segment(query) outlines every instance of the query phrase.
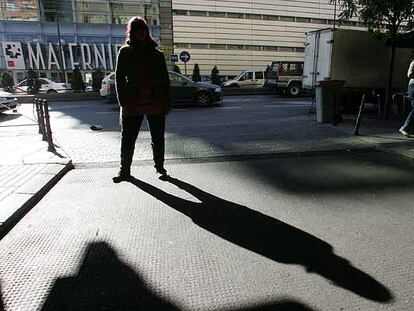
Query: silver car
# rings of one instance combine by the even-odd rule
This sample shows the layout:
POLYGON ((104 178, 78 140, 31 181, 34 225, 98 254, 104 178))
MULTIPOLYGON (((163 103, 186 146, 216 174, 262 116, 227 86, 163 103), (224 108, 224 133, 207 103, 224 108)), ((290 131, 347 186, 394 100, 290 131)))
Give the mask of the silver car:
POLYGON ((17 106, 17 98, 15 98, 13 94, 7 92, 1 91, 0 92, 0 112, 5 111, 12 109, 15 109, 17 106))

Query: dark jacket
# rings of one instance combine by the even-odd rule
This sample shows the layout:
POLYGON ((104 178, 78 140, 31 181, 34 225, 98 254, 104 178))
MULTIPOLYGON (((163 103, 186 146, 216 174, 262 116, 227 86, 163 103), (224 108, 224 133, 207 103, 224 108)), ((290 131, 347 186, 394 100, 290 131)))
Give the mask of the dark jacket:
POLYGON ((150 64, 150 75, 152 83, 151 97, 154 102, 160 102, 164 105, 166 114, 171 110, 170 91, 170 83, 169 76, 163 52, 158 49, 155 42, 151 41, 145 48, 138 48, 128 42, 121 48, 118 54, 116 70, 116 86, 118 101, 123 111, 127 111, 133 105, 135 100, 140 98, 140 83, 142 76, 142 71, 139 65, 139 57, 146 57, 150 64))

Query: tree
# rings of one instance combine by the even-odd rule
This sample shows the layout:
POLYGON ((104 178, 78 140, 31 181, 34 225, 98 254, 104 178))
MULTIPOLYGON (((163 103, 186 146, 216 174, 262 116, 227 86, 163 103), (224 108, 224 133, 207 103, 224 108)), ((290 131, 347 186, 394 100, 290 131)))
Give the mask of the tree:
POLYGON ((395 59, 396 45, 397 39, 403 32, 407 30, 407 25, 412 25, 414 18, 414 4, 413 0, 328 0, 332 3, 338 3, 342 12, 339 16, 340 21, 347 20, 357 16, 366 24, 369 30, 378 34, 383 37, 388 37, 390 41, 390 50, 391 48, 388 78, 388 84, 386 94, 384 110, 384 117, 387 117, 392 87, 393 73, 395 59))
POLYGON ((86 86, 83 80, 82 75, 77 65, 73 71, 73 74, 71 80, 71 85, 74 92, 81 92, 85 91, 86 86))
POLYGON ((194 66, 193 72, 192 79, 194 82, 200 82, 201 80, 200 69, 198 64, 196 63, 194 66))
POLYGON ((181 71, 178 65, 174 64, 173 69, 174 72, 181 74, 181 71))
POLYGON ((218 68, 216 67, 218 66, 214 66, 213 70, 212 68, 211 79, 212 83, 217 85, 221 85, 221 81, 218 68))
POLYGON ((12 76, 6 71, 4 71, 1 76, 0 83, 0 87, 6 92, 13 92, 13 88, 14 84, 12 76))
POLYGON ((92 88, 94 92, 98 92, 100 89, 102 81, 104 77, 104 74, 100 68, 95 68, 93 72, 92 73, 92 88))
POLYGON ((39 93, 40 87, 41 89, 41 84, 38 78, 38 74, 31 68, 28 70, 27 83, 28 87, 27 89, 27 93, 30 94, 35 94, 39 93))

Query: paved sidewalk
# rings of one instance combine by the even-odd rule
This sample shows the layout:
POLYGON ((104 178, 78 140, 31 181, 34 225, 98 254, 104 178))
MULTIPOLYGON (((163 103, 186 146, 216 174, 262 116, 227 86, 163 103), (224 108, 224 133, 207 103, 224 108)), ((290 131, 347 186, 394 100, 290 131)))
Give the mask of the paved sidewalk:
POLYGON ((413 292, 414 276, 412 266, 414 229, 412 223, 414 212, 412 207, 414 173, 408 163, 380 151, 366 154, 352 153, 332 154, 328 156, 247 161, 169 165, 168 169, 175 179, 165 182, 158 180, 151 166, 134 167, 133 174, 136 178, 130 183, 112 184, 113 169, 75 169, 68 173, 44 198, 0 243, 0 270, 5 310, 79 311, 118 310, 260 310, 313 311, 352 310, 374 311, 387 310, 412 311, 414 304, 413 292))
POLYGON ((23 215, 50 189, 70 166, 70 159, 61 155, 62 151, 58 148, 56 153, 47 152, 48 147, 46 142, 42 141, 41 134, 38 133, 38 128, 33 113, 33 109, 31 105, 23 105, 18 108, 18 113, 8 112, 0 114, 0 145, 2 146, 0 150, 0 237, 2 237, 11 227, 23 215))

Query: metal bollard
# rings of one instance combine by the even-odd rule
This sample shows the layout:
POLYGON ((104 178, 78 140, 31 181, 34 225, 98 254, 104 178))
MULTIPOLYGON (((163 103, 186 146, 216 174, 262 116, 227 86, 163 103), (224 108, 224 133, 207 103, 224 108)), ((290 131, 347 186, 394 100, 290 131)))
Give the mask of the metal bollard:
POLYGON ((42 139, 43 141, 47 141, 46 131, 45 124, 45 116, 44 112, 43 101, 40 99, 38 99, 39 107, 39 120, 38 118, 39 125, 41 129, 42 139))
POLYGON ((42 129, 40 121, 41 116, 40 115, 39 100, 38 98, 34 98, 34 104, 36 109, 37 121, 39 129, 39 133, 42 134, 42 129))
POLYGON ((361 122, 362 114, 363 109, 365 104, 365 93, 362 97, 361 103, 359 109, 358 115, 357 118, 356 123, 353 134, 354 135, 358 136, 359 134, 359 130, 361 122))
POLYGON ((46 130, 46 136, 48 144, 48 150, 51 151, 56 151, 55 146, 54 148, 52 133, 50 122, 49 107, 48 102, 45 98, 43 101, 44 112, 45 116, 46 130))

